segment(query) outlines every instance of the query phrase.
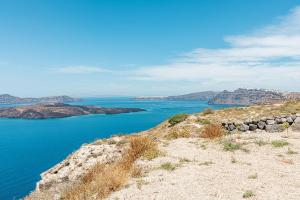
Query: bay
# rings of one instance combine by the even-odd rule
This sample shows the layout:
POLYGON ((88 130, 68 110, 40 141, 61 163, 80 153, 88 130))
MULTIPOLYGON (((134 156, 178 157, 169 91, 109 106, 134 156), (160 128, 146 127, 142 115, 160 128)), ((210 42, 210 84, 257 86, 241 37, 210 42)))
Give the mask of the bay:
MULTIPOLYGON (((110 137, 111 135, 121 133, 130 133, 137 132, 151 128, 157 125, 171 116, 178 113, 191 113, 200 112, 208 107, 215 109, 230 107, 226 105, 218 105, 212 106, 200 101, 167 101, 163 100, 155 101, 140 101, 129 98, 85 98, 83 101, 71 103, 78 105, 93 105, 105 107, 134 107, 148 110, 144 112, 110 115, 93 115, 81 116, 58 119, 36 120, 8 119, 0 119, 0 200, 18 199, 23 197, 35 188, 35 184, 40 178, 40 173, 48 169, 64 159, 64 158, 77 149, 84 143, 88 143, 97 139, 110 137)), ((5 105, 6 107, 15 105, 5 105)))

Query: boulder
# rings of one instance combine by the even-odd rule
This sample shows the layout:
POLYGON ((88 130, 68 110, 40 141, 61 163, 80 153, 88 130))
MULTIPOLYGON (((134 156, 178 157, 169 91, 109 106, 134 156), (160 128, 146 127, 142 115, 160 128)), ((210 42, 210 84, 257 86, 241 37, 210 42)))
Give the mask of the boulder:
POLYGON ((300 117, 297 117, 294 122, 292 126, 291 127, 293 131, 300 131, 300 117))
POLYGON ((294 122, 297 117, 296 115, 292 115, 291 117, 294 122))
POLYGON ((293 117, 287 117, 287 121, 290 125, 291 124, 294 122, 292 118, 293 117))
POLYGON ((281 122, 283 123, 287 121, 287 119, 285 118, 281 118, 281 122))
POLYGON ((236 128, 234 124, 229 124, 228 126, 228 130, 231 131, 235 130, 236 128))
POLYGON ((274 125, 275 124, 275 120, 271 119, 269 119, 265 122, 269 125, 274 125))
POLYGON ((282 119, 281 121, 282 118, 279 117, 275 119, 276 124, 278 124, 282 123, 282 119))
POLYGON ((256 130, 258 126, 255 124, 249 124, 249 130, 251 131, 255 131, 256 130))
POLYGON ((249 126, 245 124, 241 124, 239 128, 240 131, 244 132, 249 130, 249 126))
POLYGON ((272 125, 266 125, 266 128, 265 128, 267 132, 283 132, 285 130, 284 127, 280 124, 274 124, 272 125))
POLYGON ((263 130, 265 128, 266 124, 264 121, 259 121, 257 125, 259 129, 263 130))

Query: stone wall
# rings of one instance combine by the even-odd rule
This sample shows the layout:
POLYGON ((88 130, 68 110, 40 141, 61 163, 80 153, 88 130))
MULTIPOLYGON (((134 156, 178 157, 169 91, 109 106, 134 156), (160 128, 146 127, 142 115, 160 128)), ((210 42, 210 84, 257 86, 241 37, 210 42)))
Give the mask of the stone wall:
POLYGON ((285 127, 287 124, 292 127, 293 130, 299 130, 300 132, 300 113, 296 113, 298 114, 282 115, 280 116, 264 117, 258 120, 249 120, 242 122, 244 123, 230 122, 223 122, 222 125, 225 129, 231 132, 234 131, 239 131, 244 132, 249 131, 264 130, 268 132, 280 132, 284 131, 285 127))

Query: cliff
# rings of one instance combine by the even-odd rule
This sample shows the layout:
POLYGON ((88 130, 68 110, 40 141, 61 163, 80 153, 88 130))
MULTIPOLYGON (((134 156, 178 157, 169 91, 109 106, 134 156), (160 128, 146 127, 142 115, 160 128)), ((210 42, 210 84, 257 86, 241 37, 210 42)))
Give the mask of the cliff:
POLYGON ((0 95, 0 104, 23 104, 42 103, 66 103, 71 102, 80 101, 80 99, 67 96, 54 96, 50 97, 32 98, 22 98, 14 96, 7 94, 4 94, 0 95))
POLYGON ((210 100, 209 99, 209 104, 228 104, 243 105, 264 104, 282 102, 286 100, 286 96, 283 93, 261 89, 239 89, 232 91, 232 92, 224 90, 223 92, 218 93, 215 97, 210 100))
POLYGON ((300 196, 299 185, 300 176, 298 167, 300 160, 300 102, 289 102, 289 103, 269 105, 261 105, 239 108, 232 108, 215 111, 176 116, 152 129, 134 135, 114 136, 108 139, 98 140, 91 144, 84 145, 77 151, 71 154, 68 158, 41 175, 42 179, 38 182, 36 190, 25 198, 30 200, 41 199, 112 199, 210 199, 230 199, 237 200, 250 197, 257 199, 291 199, 296 200, 300 196), (240 124, 256 124, 260 121, 265 121, 269 125, 276 127, 281 126, 280 132, 264 131, 267 129, 258 127, 253 130, 242 130, 240 124), (225 132, 221 127, 221 123, 226 129, 231 124, 235 125, 236 129, 225 132))
POLYGON ((242 88, 232 91, 225 90, 221 92, 209 91, 200 92, 182 95, 175 96, 157 97, 138 97, 134 99, 139 100, 182 100, 182 101, 186 100, 207 101, 211 104, 224 104, 243 105, 266 104, 272 103, 283 102, 287 100, 300 100, 300 92, 285 92, 273 91, 262 89, 240 89, 242 88))
POLYGON ((74 116, 94 114, 114 114, 134 112, 146 111, 138 108, 107 108, 91 106, 83 106, 71 105, 60 103, 49 103, 47 104, 38 104, 27 106, 14 107, 4 108, 0 108, 0 118, 9 118, 32 119, 38 119, 61 118, 74 116))

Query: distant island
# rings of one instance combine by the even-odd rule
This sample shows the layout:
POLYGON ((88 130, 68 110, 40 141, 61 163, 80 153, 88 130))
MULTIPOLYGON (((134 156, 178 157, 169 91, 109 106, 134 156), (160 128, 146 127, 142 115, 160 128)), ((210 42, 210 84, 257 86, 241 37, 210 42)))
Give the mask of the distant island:
POLYGON ((225 90, 221 92, 212 91, 208 91, 192 93, 188 94, 175 96, 157 97, 137 97, 133 99, 138 100, 183 100, 181 101, 188 100, 193 100, 206 101, 210 104, 214 105, 219 104, 245 105, 264 104, 274 103, 281 102, 288 100, 300 100, 300 92, 285 92, 275 91, 263 89, 244 89, 240 88, 233 91, 229 91, 225 90))
POLYGON ((49 97, 33 98, 23 98, 14 96, 7 94, 3 94, 1 95, 0 96, 0 104, 24 104, 43 103, 66 103, 80 101, 80 99, 78 98, 74 98, 67 96, 53 96, 49 97))
POLYGON ((61 103, 50 103, 46 104, 40 104, 25 106, 5 108, 0 108, 0 118, 8 118, 31 119, 40 119, 61 118, 75 116, 94 114, 115 114, 135 112, 145 111, 144 109, 134 108, 107 108, 92 106, 86 106, 72 105, 61 103))
POLYGON ((199 92, 187 94, 175 96, 150 97, 137 97, 133 99, 137 100, 195 100, 204 101, 208 101, 218 94, 218 92, 210 91, 202 91, 204 92, 199 92))

